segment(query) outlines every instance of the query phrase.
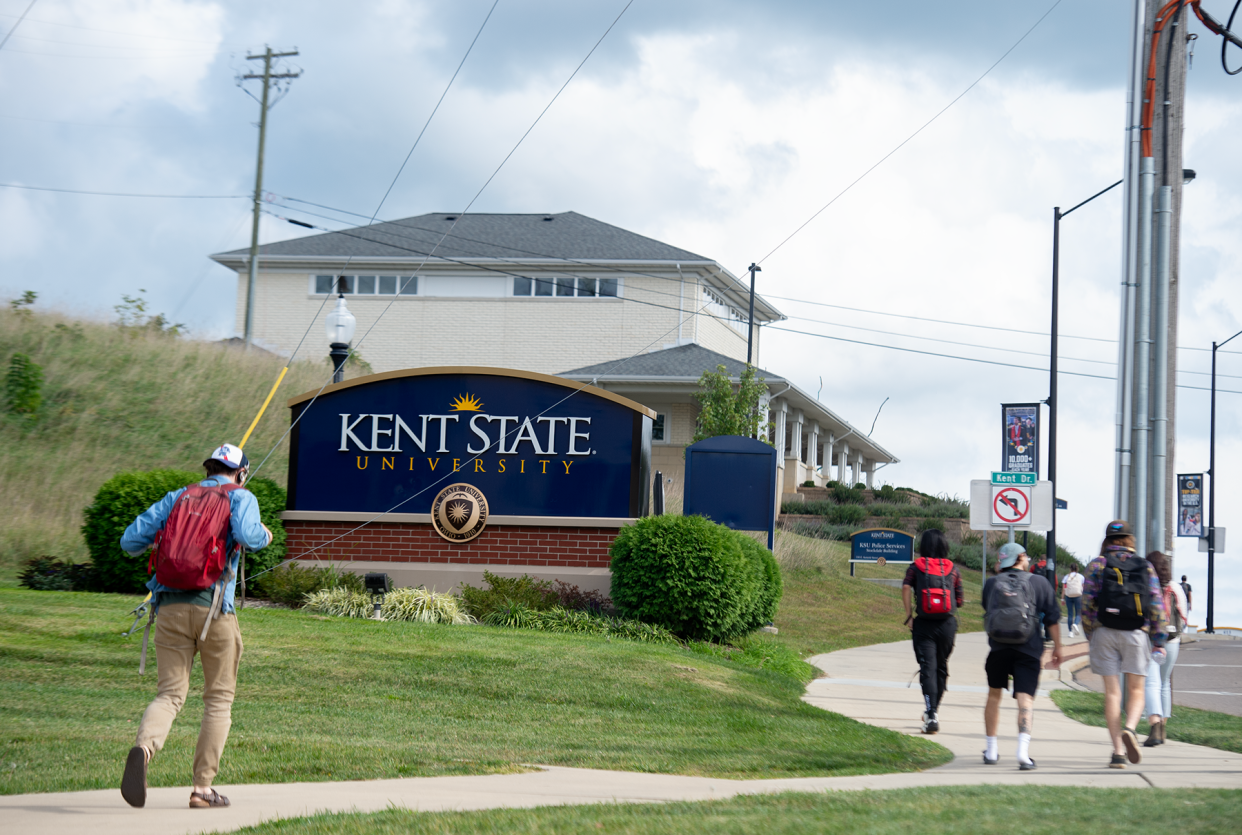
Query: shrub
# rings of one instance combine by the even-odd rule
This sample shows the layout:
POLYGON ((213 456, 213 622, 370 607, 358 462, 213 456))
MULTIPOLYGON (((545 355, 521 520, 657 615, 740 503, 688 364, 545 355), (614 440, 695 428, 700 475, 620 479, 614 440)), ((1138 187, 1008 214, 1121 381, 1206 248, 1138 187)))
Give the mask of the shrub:
MULTIPOLYGON (((99 587, 102 591, 137 592, 142 591, 149 576, 148 567, 149 553, 131 557, 120 549, 119 542, 125 530, 137 516, 170 492, 202 480, 202 473, 171 469, 163 470, 122 472, 107 481, 97 492, 91 505, 85 509, 82 533, 93 562, 99 587)), ((285 533, 279 517, 285 506, 285 492, 269 479, 257 478, 245 487, 258 499, 261 519, 273 533, 273 546, 253 554, 246 552, 246 573, 251 575, 278 563, 284 556, 285 533)))
POLYGON ((943 519, 937 518, 927 517, 920 519, 916 530, 920 533, 934 529, 943 533, 945 530, 945 524, 943 519))
POLYGON ((860 505, 865 502, 865 497, 862 489, 852 488, 844 485, 838 484, 832 488, 833 497, 838 504, 855 504, 860 505))
POLYGON ((804 487, 812 488, 816 486, 813 480, 807 480, 801 485, 804 487))
POLYGON ((623 529, 611 547, 613 600, 622 616, 663 626, 674 633, 687 638, 718 640, 738 635, 750 628, 766 578, 762 566, 744 552, 737 533, 699 516, 646 517, 623 529))
POLYGON ((41 367, 33 362, 27 354, 15 353, 10 360, 5 382, 5 402, 7 410, 13 414, 33 417, 42 403, 42 394, 43 372, 41 367))
POLYGON ((34 590, 71 591, 90 591, 94 585, 94 570, 90 563, 75 564, 48 556, 28 560, 18 576, 20 586, 34 590))
POLYGON ((548 610, 537 611, 511 601, 488 614, 484 621, 488 625, 512 628, 520 628, 567 634, 591 635, 660 644, 676 644, 677 640, 675 635, 663 627, 634 620, 601 616, 587 611, 566 609, 558 606, 548 610))
POLYGON ((604 596, 597 590, 582 592, 578 586, 569 584, 558 580, 553 580, 557 597, 557 605, 566 610, 581 611, 587 611, 599 614, 612 610, 613 606, 611 598, 604 596))
POLYGON ((854 489, 858 491, 866 490, 868 488, 864 482, 859 482, 854 485, 854 489))
POLYGON ((981 570, 982 564, 981 544, 976 542, 972 545, 950 543, 950 549, 949 558, 959 567, 965 569, 981 570))
POLYGON ((558 595, 549 581, 534 578, 524 574, 517 578, 503 577, 484 570, 483 577, 488 588, 479 588, 463 583, 460 588, 461 601, 466 612, 473 617, 482 620, 492 611, 516 602, 531 610, 540 611, 550 609, 558 604, 558 595))
POLYGON ((252 585, 256 593, 278 603, 298 607, 305 604, 307 596, 323 590, 343 589, 350 592, 365 593, 363 578, 354 573, 337 569, 334 565, 322 566, 306 566, 290 563, 265 574, 252 585))
POLYGON ((538 611, 531 608, 522 602, 505 599, 496 605, 481 618, 481 622, 487 625, 512 628, 531 629, 537 629, 539 624, 538 611))
POLYGON ((875 494, 877 500, 894 504, 907 504, 911 501, 909 495, 903 491, 899 491, 890 484, 885 484, 875 494))

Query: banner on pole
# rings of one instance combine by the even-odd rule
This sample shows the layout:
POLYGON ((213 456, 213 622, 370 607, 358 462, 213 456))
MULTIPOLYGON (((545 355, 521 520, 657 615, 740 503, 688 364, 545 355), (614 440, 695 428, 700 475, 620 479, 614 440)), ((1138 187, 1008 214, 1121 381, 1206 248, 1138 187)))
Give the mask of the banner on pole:
POLYGON ((1027 403, 1025 404, 1002 404, 1002 462, 1001 471, 1011 473, 1030 473, 1039 474, 1039 439, 1040 403, 1027 403))
POLYGON ((1202 498, 1203 478, 1202 474, 1178 474, 1178 510, 1177 537, 1204 537, 1202 508, 1202 498))

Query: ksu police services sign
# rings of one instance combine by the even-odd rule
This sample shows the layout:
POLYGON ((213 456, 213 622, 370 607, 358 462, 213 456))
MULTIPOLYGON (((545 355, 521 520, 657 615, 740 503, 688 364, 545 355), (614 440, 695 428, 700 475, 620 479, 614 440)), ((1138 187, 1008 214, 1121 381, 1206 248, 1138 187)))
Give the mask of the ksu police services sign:
POLYGON ((316 398, 314 391, 289 400, 293 420, 287 509, 293 511, 431 513, 436 496, 449 485, 467 484, 484 494, 491 516, 527 516, 633 518, 646 514, 653 411, 615 394, 549 375, 495 368, 444 367, 388 372, 332 385, 316 398))

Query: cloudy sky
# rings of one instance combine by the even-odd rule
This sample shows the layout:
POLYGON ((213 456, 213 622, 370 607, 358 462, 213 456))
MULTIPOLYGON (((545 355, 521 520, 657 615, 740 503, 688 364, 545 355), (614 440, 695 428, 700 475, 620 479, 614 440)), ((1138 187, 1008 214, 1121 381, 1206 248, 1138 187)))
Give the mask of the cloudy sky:
MULTIPOLYGON (((975 81, 1056 3, 775 1, 634 0, 604 42, 471 208, 491 212, 577 211, 715 259, 737 274, 761 258, 759 289, 792 318, 764 335, 761 365, 793 380, 861 428, 888 397, 873 437, 901 458, 880 480, 960 496, 998 465, 999 403, 1045 399, 1047 373, 890 350, 890 346, 1046 368, 1047 338, 985 328, 1047 331, 1052 206, 1071 206, 1121 177, 1129 12, 1126 0, 1063 0, 980 84, 789 240, 789 235, 975 81), (794 331, 875 343, 860 346, 794 331), (971 324, 938 324, 884 313, 971 324)), ((41 306, 104 318, 123 295, 145 288, 154 306, 208 338, 231 335, 235 276, 205 256, 249 242, 249 200, 122 198, 18 189, 11 186, 172 195, 245 195, 252 189, 258 104, 234 80, 258 65, 244 57, 266 45, 301 52, 284 67, 304 71, 270 115, 265 183, 273 212, 334 229, 352 224, 351 216, 288 201, 295 198, 368 215, 374 211, 493 3, 383 0, 366 4, 165 0, 38 0, 0 54, 0 297, 37 289, 41 306)), ((464 209, 620 11, 625 1, 501 0, 379 215, 384 219, 464 209)), ((1114 385, 1115 368, 1121 223, 1120 188, 1073 215, 1063 225, 1061 430, 1059 539, 1081 556, 1092 554, 1111 511, 1114 385)), ((1242 79, 1221 72, 1218 41, 1194 23, 1200 38, 1188 80, 1186 163, 1200 175, 1186 190, 1182 236, 1180 385, 1206 387, 1210 343, 1242 330, 1242 158, 1235 152, 1242 123, 1242 79)), ((1222 394, 1218 424, 1219 523, 1242 534, 1242 394, 1222 394)), ((1207 469, 1208 392, 1184 387, 1179 389, 1176 471, 1207 469)), ((1218 560, 1217 625, 1242 625, 1242 538, 1218 560)), ((1183 540, 1177 559, 1202 601, 1207 570, 1193 540, 1183 540)), ((1221 388, 1242 391, 1242 358, 1221 355, 1221 388)), ((0 30, 9 31, 30 0, 0 0, 0 30)), ((268 216, 261 231, 264 242, 297 236, 297 228, 268 216)), ((1204 0, 1204 7, 1223 20, 1233 3, 1204 0)))

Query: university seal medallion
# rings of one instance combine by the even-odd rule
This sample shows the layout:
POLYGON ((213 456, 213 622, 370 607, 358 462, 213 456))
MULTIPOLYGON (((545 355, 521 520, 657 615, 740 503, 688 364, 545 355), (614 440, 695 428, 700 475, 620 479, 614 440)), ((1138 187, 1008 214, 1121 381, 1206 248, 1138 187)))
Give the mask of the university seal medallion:
POLYGON ((447 541, 458 544, 469 542, 479 536, 485 527, 488 516, 488 507, 486 498, 482 492, 470 484, 458 483, 444 488, 434 499, 431 510, 432 524, 438 534, 447 541))

